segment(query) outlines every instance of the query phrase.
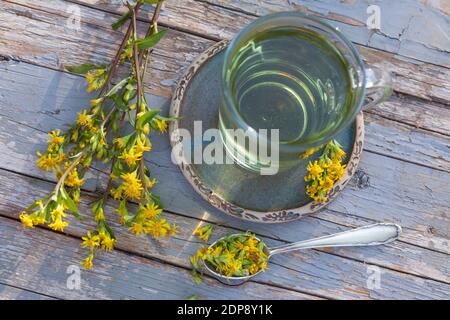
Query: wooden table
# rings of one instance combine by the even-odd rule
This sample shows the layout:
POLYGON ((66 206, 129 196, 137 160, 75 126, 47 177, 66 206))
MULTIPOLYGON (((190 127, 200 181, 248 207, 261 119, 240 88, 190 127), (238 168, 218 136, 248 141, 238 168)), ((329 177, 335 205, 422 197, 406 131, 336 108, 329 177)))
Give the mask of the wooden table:
MULTIPOLYGON (((83 78, 65 73, 62 66, 86 63, 106 63, 110 61, 124 31, 112 32, 110 26, 124 10, 110 1, 86 0, 2 0, 0 4, 0 299, 75 299, 98 298, 131 299, 184 299, 194 294, 203 299, 435 299, 450 298, 450 47, 449 1, 375 1, 381 9, 381 31, 368 30, 366 9, 373 1, 249 0, 167 0, 160 19, 161 25, 172 29, 155 50, 145 84, 152 106, 167 109, 174 85, 182 72, 198 54, 219 40, 230 37, 243 26, 258 16, 280 10, 297 10, 322 16, 340 29, 355 43, 367 62, 393 71, 395 94, 388 101, 365 113, 366 131, 365 148, 359 170, 347 189, 324 210, 292 223, 276 225, 256 225, 234 219, 219 213, 196 194, 170 159, 170 149, 167 134, 154 139, 154 148, 147 160, 159 182, 157 188, 167 211, 164 217, 180 226, 180 233, 174 238, 157 241, 147 238, 136 238, 122 228, 115 228, 119 241, 115 252, 100 255, 93 271, 81 270, 80 289, 67 284, 68 277, 74 274, 71 265, 77 266, 87 251, 80 248, 80 238, 93 223, 90 218, 71 222, 64 235, 43 228, 23 229, 18 221, 19 210, 53 189, 54 177, 39 170, 35 164, 35 152, 45 148, 48 130, 67 127, 89 100, 83 78), (213 223, 218 225, 213 237, 240 230, 252 229, 270 244, 280 244, 336 232, 378 221, 397 222, 405 229, 400 241, 381 247, 312 250, 275 257, 269 271, 240 287, 227 287, 208 277, 202 285, 195 285, 191 278, 188 257, 196 251, 197 241, 190 234, 198 224, 213 223), (81 18, 79 30, 73 28, 75 21, 71 15, 78 12, 81 18)), ((89 215, 88 204, 105 186, 106 168, 98 166, 90 174, 82 204, 82 215, 89 215)), ((143 31, 149 19, 148 13, 139 17, 139 28, 143 31)), ((106 214, 115 216, 111 205, 106 214)))

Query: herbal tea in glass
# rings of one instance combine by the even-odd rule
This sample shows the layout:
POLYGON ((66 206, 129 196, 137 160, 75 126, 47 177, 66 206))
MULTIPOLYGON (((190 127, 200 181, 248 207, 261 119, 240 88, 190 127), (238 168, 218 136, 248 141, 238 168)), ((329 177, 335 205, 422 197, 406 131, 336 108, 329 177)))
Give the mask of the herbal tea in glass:
POLYGON ((234 139, 226 129, 239 129, 248 130, 249 134, 258 137, 260 129, 267 129, 270 137, 270 129, 279 129, 279 168, 297 163, 299 154, 310 148, 325 143, 354 120, 362 105, 366 82, 364 67, 358 53, 350 42, 334 28, 313 17, 296 12, 285 12, 270 15, 257 20, 239 32, 230 44, 225 54, 222 78, 222 86, 223 102, 220 109, 219 126, 226 149, 238 163, 249 169, 257 171, 264 165, 256 152, 234 139))

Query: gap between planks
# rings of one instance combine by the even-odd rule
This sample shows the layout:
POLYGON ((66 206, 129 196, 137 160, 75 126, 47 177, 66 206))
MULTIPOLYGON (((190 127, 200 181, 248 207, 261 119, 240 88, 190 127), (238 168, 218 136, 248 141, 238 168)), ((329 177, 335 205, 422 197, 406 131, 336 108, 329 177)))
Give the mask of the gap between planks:
POLYGON ((0 300, 39 300, 61 300, 60 298, 42 293, 36 291, 13 285, 1 282, 0 280, 0 300), (7 291, 5 295, 4 291, 7 291))

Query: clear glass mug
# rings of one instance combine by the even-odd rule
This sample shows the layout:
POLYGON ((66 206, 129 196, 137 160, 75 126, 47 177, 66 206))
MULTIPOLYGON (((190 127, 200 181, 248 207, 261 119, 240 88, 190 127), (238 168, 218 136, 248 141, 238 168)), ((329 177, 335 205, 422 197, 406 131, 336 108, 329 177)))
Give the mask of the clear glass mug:
POLYGON ((219 128, 222 140, 229 156, 237 163, 247 169, 259 172, 269 167, 281 170, 291 167, 300 161, 300 155, 308 149, 319 146, 329 141, 352 123, 362 108, 367 108, 387 99, 392 93, 391 77, 388 72, 372 67, 365 67, 360 55, 351 42, 335 28, 315 17, 297 12, 280 12, 259 18, 245 27, 233 38, 225 52, 221 81, 222 101, 219 111, 219 128), (279 129, 278 136, 269 132, 263 129, 279 129), (244 139, 236 138, 236 132, 245 132, 244 139), (249 141, 257 141, 258 147, 252 147, 249 141), (261 154, 259 149, 268 149, 261 154))

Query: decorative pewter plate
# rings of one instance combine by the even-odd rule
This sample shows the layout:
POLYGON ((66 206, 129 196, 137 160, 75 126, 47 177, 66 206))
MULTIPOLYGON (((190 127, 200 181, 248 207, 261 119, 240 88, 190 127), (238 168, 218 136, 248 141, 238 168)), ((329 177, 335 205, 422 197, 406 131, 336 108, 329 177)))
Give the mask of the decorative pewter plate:
MULTIPOLYGON (((198 193, 213 206, 228 214, 241 219, 264 223, 277 223, 295 220, 306 214, 314 212, 325 206, 327 203, 316 203, 306 195, 304 178, 308 161, 316 159, 320 156, 320 152, 301 162, 295 167, 271 176, 248 171, 235 164, 191 164, 191 159, 187 159, 184 152, 172 152, 183 174, 198 193)), ((228 42, 224 40, 214 45, 199 56, 187 70, 179 82, 171 102, 170 115, 180 119, 172 122, 169 129, 172 148, 179 150, 186 147, 186 143, 179 134, 178 129, 187 129, 190 133, 194 132, 194 121, 202 121, 202 131, 212 128, 217 128, 218 122, 218 110, 221 102, 220 81, 221 69, 224 52, 228 42)), ((357 168, 363 147, 364 133, 363 113, 359 113, 354 124, 340 133, 336 138, 347 153, 347 166, 345 175, 329 192, 329 202, 333 200, 349 181, 357 168)))

